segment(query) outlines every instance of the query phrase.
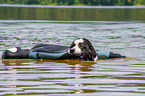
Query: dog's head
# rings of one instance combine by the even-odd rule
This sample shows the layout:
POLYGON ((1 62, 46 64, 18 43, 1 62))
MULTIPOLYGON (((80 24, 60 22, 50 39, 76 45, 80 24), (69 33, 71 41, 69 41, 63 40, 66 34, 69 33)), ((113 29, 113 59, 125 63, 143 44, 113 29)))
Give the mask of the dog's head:
POLYGON ((69 50, 68 51, 69 54, 74 55, 78 55, 82 56, 82 58, 81 56, 82 60, 86 60, 87 62, 87 60, 92 61, 96 61, 98 59, 98 55, 95 50, 90 41, 85 38, 83 38, 79 39, 81 38, 74 40, 71 45, 69 50))

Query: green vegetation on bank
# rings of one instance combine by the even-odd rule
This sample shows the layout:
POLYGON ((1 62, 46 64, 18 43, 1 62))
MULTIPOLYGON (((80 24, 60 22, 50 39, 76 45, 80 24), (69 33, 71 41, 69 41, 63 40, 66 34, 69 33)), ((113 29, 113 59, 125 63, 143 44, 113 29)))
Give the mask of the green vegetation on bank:
POLYGON ((145 5, 145 0, 0 0, 0 4, 22 4, 37 5, 85 5, 92 6, 90 5, 99 6, 124 6, 127 5, 125 6, 139 5, 143 5, 141 6, 145 5))

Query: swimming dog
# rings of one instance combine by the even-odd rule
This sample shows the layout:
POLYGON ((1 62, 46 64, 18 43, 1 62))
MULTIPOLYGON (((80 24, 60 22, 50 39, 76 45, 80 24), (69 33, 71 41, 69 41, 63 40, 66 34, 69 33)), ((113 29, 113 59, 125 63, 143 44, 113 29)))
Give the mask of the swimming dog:
POLYGON ((91 61, 95 61, 99 58, 100 59, 119 58, 124 58, 126 57, 119 54, 120 53, 110 52, 104 52, 96 51, 95 49, 89 40, 85 38, 80 38, 73 41, 70 47, 68 46, 57 45, 39 44, 35 45, 33 48, 29 49, 21 49, 20 47, 12 48, 4 50, 2 57, 2 59, 43 59, 58 60, 62 60, 67 59, 74 60, 91 61))
POLYGON ((81 39, 77 39, 73 41, 71 45, 69 50, 68 51, 69 54, 74 55, 79 54, 80 55, 82 60, 89 61, 96 61, 98 58, 98 53, 97 55, 96 51, 91 43, 88 39, 84 38, 79 38, 81 39))

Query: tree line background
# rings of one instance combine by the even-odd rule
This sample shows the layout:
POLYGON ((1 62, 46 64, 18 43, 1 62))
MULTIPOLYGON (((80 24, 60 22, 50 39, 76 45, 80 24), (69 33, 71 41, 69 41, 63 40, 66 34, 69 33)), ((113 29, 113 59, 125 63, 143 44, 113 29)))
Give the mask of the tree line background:
POLYGON ((0 0, 0 4, 24 4, 35 5, 33 4, 42 5, 85 5, 92 6, 90 5, 99 6, 114 6, 112 5, 117 6, 130 5, 128 6, 135 5, 145 5, 145 0, 0 0))

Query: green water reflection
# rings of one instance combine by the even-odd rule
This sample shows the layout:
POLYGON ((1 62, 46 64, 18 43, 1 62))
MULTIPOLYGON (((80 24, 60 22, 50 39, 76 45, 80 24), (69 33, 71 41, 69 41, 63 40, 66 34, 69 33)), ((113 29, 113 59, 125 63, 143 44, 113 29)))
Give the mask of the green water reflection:
POLYGON ((20 7, 0 7, 0 19, 3 20, 8 20, 6 19, 15 20, 48 20, 65 21, 121 21, 121 20, 125 21, 140 20, 144 21, 145 19, 145 9, 143 8, 133 9, 132 7, 131 9, 127 8, 108 8, 110 9, 102 8, 82 8, 36 8, 30 8, 24 7, 26 8, 20 7))

